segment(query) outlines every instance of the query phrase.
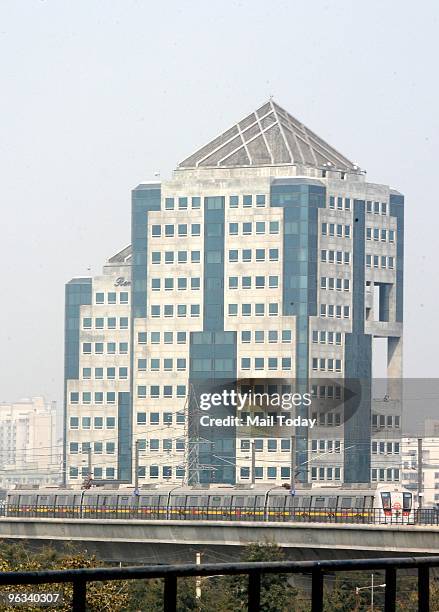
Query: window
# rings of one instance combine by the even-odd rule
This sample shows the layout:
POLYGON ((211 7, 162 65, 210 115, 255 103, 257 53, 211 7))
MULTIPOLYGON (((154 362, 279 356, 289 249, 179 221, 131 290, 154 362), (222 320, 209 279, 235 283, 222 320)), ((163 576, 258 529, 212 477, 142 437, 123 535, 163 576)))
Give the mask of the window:
POLYGON ((116 329, 116 317, 108 317, 107 322, 107 328, 110 329, 116 329))
POLYGON ((191 235, 194 236, 200 236, 200 224, 191 224, 191 235))
POLYGON ((232 235, 238 235, 238 223, 229 223, 229 234, 232 235))
POLYGON ((243 225, 243 235, 251 235, 252 233, 252 223, 250 222, 244 222, 243 225))
POLYGON ((82 373, 82 378, 85 379, 90 379, 91 377, 91 368, 83 368, 82 373))
POLYGON ((251 304, 242 304, 241 310, 242 314, 242 316, 251 316, 251 304))
POLYGON ((183 264, 187 263, 188 259, 188 256, 187 251, 178 251, 178 262, 179 264, 183 264))
POLYGON ((269 249, 269 257, 270 261, 278 261, 279 257, 279 250, 277 249, 269 249))
POLYGON ((269 316, 278 316, 278 304, 276 303, 270 303, 269 306, 269 316))
POLYGON ((260 262, 265 261, 265 249, 256 249, 256 261, 260 262))
POLYGON ((159 252, 152 252, 151 255, 151 260, 152 264, 160 264, 161 260, 161 253, 159 252))
POLYGON ((83 343, 83 354, 91 354, 91 343, 83 343))
POLYGON ((289 357, 283 357, 282 360, 282 370, 291 370, 291 358, 289 357))
POLYGON ((269 226, 269 230, 270 234, 278 234, 279 232, 279 221, 270 221, 269 226))
POLYGON ((244 343, 250 343, 251 341, 251 331, 242 331, 241 334, 241 342, 244 343))
POLYGON ((255 316, 264 316, 265 312, 265 304, 261 303, 257 303, 256 305, 255 303, 255 316))
POLYGON ((191 262, 194 263, 200 263, 200 251, 191 251, 191 262))
POLYGON ((279 287, 279 277, 277 276, 269 276, 269 288, 273 289, 279 287))
POLYGON ((165 264, 173 264, 174 262, 174 252, 170 251, 166 251, 165 254, 165 264))
POLYGON ((252 205, 252 195, 244 195, 243 198, 243 206, 246 207, 251 207, 252 205))
POLYGON ((229 250, 229 262, 238 262, 238 250, 229 250))
POLYGON ((91 417, 82 417, 82 429, 90 429, 91 427, 91 417))
POLYGON ((264 343, 264 331, 261 330, 257 330, 254 332, 255 336, 255 343, 264 343))
POLYGON ((119 321, 120 329, 128 329, 128 317, 120 317, 119 321))
POLYGON ((278 341, 278 334, 277 330, 269 330, 268 333, 268 339, 269 343, 277 343, 278 341))
POLYGON ((151 287, 152 291, 159 291, 161 286, 161 282, 160 278, 152 278, 151 281, 151 287))
POLYGON ((94 396, 94 400, 95 404, 103 404, 104 397, 104 393, 102 392, 95 392, 94 396))
POLYGON ((188 206, 188 198, 186 197, 179 197, 178 200, 178 206, 180 210, 186 210, 188 206))
POLYGON ((268 467, 267 470, 267 475, 268 479, 276 479, 277 472, 277 468, 275 467, 268 467))
POLYGON ((244 276, 246 277, 242 277, 242 288, 245 289, 251 289, 252 281, 251 277, 250 277, 244 276))
POLYGON ((168 198, 165 198, 165 209, 168 210, 173 210, 174 208, 174 198, 170 197, 166 197, 168 198))
POLYGON ((241 369, 245 370, 249 370, 250 368, 250 358, 242 358, 241 361, 241 369))
POLYGON ((103 417, 94 417, 94 429, 103 429, 103 417))
POLYGON ((251 262, 252 258, 252 254, 251 249, 244 249, 242 252, 242 258, 243 262, 251 262))
POLYGON ((105 298, 105 294, 102 292, 97 292, 95 296, 95 300, 96 304, 104 304, 105 298))
POLYGON ((201 198, 199 197, 192 197, 192 208, 195 209, 200 209, 201 205, 201 198))
POLYGON ((85 317, 87 318, 83 318, 83 329, 91 329, 92 327, 92 318, 90 317, 85 317))
POLYGON ((78 404, 79 402, 79 392, 71 392, 70 395, 70 403, 73 404, 78 404))
POLYGON ((177 343, 180 344, 185 344, 186 342, 186 332, 177 332, 177 343))
POLYGON ((164 281, 164 287, 165 291, 169 291, 174 289, 174 279, 172 278, 165 278, 164 281))
POLYGON ((229 207, 232 208, 238 208, 239 202, 239 196, 230 196, 229 199, 229 207))
POLYGON ((151 231, 152 237, 160 237, 161 235, 161 226, 159 225, 152 225, 151 231))
POLYGON ((147 421, 146 414, 145 412, 141 412, 137 413, 137 424, 140 425, 146 425, 147 421))

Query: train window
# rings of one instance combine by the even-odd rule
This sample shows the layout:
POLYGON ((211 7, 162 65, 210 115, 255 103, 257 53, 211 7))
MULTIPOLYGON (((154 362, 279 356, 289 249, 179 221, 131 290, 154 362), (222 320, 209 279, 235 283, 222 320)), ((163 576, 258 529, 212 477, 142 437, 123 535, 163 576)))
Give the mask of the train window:
POLYGON ((208 505, 208 497, 206 496, 202 496, 200 500, 200 505, 203 507, 207 507, 208 505))
POLYGON ((13 504, 18 504, 19 499, 18 495, 10 495, 8 499, 8 503, 13 504))
POLYGON ((148 496, 141 496, 140 499, 140 505, 145 506, 149 506, 151 503, 151 498, 148 496))
POLYGON ((129 497, 131 496, 119 496, 119 506, 126 506, 130 505, 131 498, 129 497))
POLYGON ((341 508, 351 508, 352 506, 352 498, 350 497, 342 497, 341 500, 341 508))
POLYGON ((42 506, 46 506, 50 505, 49 496, 38 495, 38 505, 42 506))
POLYGON ((391 497, 390 492, 382 492, 381 495, 383 509, 390 509, 391 507, 391 497))
POLYGON ((32 504, 32 497, 34 496, 28 495, 22 495, 20 499, 21 504, 25 505, 29 505, 32 504))
POLYGON ((314 502, 313 507, 316 508, 321 508, 325 507, 325 504, 326 498, 322 497, 314 497, 313 500, 314 502))
POLYGON ((73 505, 75 506, 79 506, 81 503, 81 495, 74 495, 72 498, 73 505))
POLYGON ((270 507, 279 508, 284 508, 285 504, 285 496, 274 496, 270 498, 269 499, 269 503, 270 507))
POLYGON ((328 497, 328 508, 335 508, 337 504, 337 497, 332 496, 334 497, 328 497))
POLYGON ((189 496, 188 499, 188 505, 192 507, 193 506, 198 506, 199 498, 198 496, 189 496))
POLYGON ((112 496, 108 496, 106 499, 106 505, 111 507, 115 507, 117 504, 117 496, 113 495, 112 496))
POLYGON ((366 496, 365 501, 365 507, 366 509, 374 507, 373 506, 373 502, 374 498, 371 496, 366 496))
POLYGON ((107 506, 107 497, 104 495, 99 495, 98 498, 98 505, 101 506, 107 506))
POLYGON ((300 506, 303 508, 309 508, 311 503, 311 497, 309 496, 304 496, 300 498, 301 502, 300 506))
POLYGON ((172 498, 173 504, 174 506, 179 507, 183 507, 185 506, 186 498, 185 496, 176 496, 172 498))
POLYGON ((92 506, 97 504, 97 495, 89 495, 91 496, 84 497, 84 504, 87 506, 92 506))
POLYGON ((210 506, 213 507, 219 507, 221 504, 221 497, 219 496, 211 496, 210 499, 210 506))
POLYGON ((403 510, 408 511, 410 511, 412 506, 412 494, 410 493, 405 493, 407 492, 403 493, 403 510))
POLYGON ((56 504, 60 506, 68 505, 68 496, 64 495, 58 495, 56 498, 56 504))
POLYGON ((259 495, 257 496, 256 497, 255 506, 258 508, 262 508, 264 507, 264 503, 265 501, 264 496, 259 495))
POLYGON ((363 509, 364 503, 364 497, 356 497, 355 500, 355 508, 359 509, 363 509))
POLYGON ((153 507, 157 507, 159 506, 159 502, 160 498, 159 496, 152 496, 151 499, 151 506, 153 507))
POLYGON ((243 507, 244 505, 244 496, 234 496, 233 501, 233 506, 236 507, 243 507))
POLYGON ((232 498, 233 497, 228 495, 224 497, 224 507, 229 507, 231 504, 232 498))
POLYGON ((247 502, 246 504, 248 508, 254 508, 255 504, 255 496, 248 496, 247 498, 247 502))

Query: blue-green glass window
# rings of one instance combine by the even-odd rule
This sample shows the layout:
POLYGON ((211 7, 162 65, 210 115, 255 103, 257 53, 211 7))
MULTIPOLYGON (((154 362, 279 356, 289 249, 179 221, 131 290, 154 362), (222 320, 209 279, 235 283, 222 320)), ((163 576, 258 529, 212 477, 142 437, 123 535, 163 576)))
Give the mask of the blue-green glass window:
MULTIPOLYGON (((115 404, 116 399, 116 395, 114 391, 110 391, 112 392, 107 392, 106 396, 106 400, 107 404, 115 404)), ((108 428, 108 423, 107 426, 108 428)))
POLYGON ((238 314, 238 304, 229 304, 228 307, 228 315, 231 316, 237 316, 238 314))
POLYGON ((290 343, 292 340, 292 334, 291 330, 282 330, 282 342, 285 343, 290 343))
POLYGON ((173 342, 173 332, 164 332, 163 337, 164 335, 164 344, 172 344, 173 342))
POLYGON ((151 439, 149 443, 149 447, 151 451, 156 452, 154 451, 159 451, 159 447, 160 443, 159 439, 151 439))
POLYGON ((168 197, 169 198, 165 198, 165 209, 168 210, 173 210, 174 208, 174 198, 168 197))
POLYGON ((171 451, 172 449, 173 444, 172 443, 172 439, 164 439, 163 442, 163 450, 166 451, 171 451))
POLYGON ((106 477, 107 479, 111 479, 114 478, 115 474, 115 468, 113 467, 107 467, 106 470, 106 477))
POLYGON ((151 231, 152 237, 160 237, 161 235, 161 225, 155 225, 152 225, 151 231))
POLYGON ((186 317, 187 315, 187 306, 183 304, 179 304, 178 306, 177 304, 177 316, 180 317, 186 317))
POLYGON ((95 353, 98 354, 103 354, 104 350, 104 344, 101 342, 97 342, 99 343, 95 343, 95 353))
POLYGON ((238 250, 229 250, 229 262, 238 262, 238 250))
POLYGON ((258 316, 264 316, 265 312, 265 304, 261 303, 256 303, 255 306, 255 315, 258 316))
POLYGON ((168 398, 172 397, 172 386, 170 385, 164 385, 163 390, 163 397, 168 398))
POLYGON ((222 251, 207 251, 206 256, 206 262, 209 263, 214 264, 218 264, 222 263, 222 251))
POLYGON ((238 208, 239 204, 239 196, 230 196, 229 201, 229 207, 232 208, 238 208))
POLYGON ((257 330, 254 332, 255 336, 255 343, 264 343, 264 336, 265 332, 262 330, 257 330))
POLYGON ((256 249, 256 261, 261 261, 259 262, 265 261, 265 249, 256 249))
POLYGON ((79 445, 78 442, 70 442, 69 449, 71 454, 77 454, 79 449, 79 445))
POLYGON ((289 452, 290 450, 290 439, 281 439, 281 451, 284 452, 289 452))
POLYGON ((188 205, 188 198, 186 197, 179 197, 178 201, 180 210, 184 210, 187 209, 188 205))
POLYGON ((207 197, 206 196, 205 201, 207 208, 207 210, 222 210, 224 206, 223 205, 223 198, 221 197, 207 197))
POLYGON ((106 445, 106 453, 109 454, 114 454, 115 450, 115 443, 113 442, 107 442, 106 445))
POLYGON ((128 377, 128 368, 126 367, 119 367, 119 379, 127 379, 128 377))
POLYGON ((82 417, 82 421, 81 426, 82 424, 82 429, 90 429, 91 427, 91 417, 82 417))
MULTIPOLYGON (((101 467, 94 467, 93 470, 93 477, 97 479, 102 478, 103 472, 103 468, 101 467)), ((95 445, 95 453, 102 453, 102 449, 101 451, 97 451, 96 448, 96 443, 95 445)))
POLYGON ((146 386, 142 385, 141 385, 137 387, 137 394, 138 398, 146 398, 146 386))
POLYGON ((180 276, 177 280, 177 286, 178 290, 186 290, 187 288, 187 278, 181 277, 180 276))
POLYGON ((269 276, 269 288, 278 288, 279 284, 279 277, 277 276, 269 276))
POLYGON ((160 317, 160 305, 152 305, 151 308, 151 316, 154 317, 160 317))
POLYGON ((143 358, 142 359, 138 359, 138 363, 137 361, 139 371, 146 371, 147 365, 147 360, 143 358))
POLYGON ((152 291, 159 291, 161 286, 161 279, 159 278, 152 278, 151 281, 151 287, 152 291))
POLYGON ((255 283, 256 289, 261 289, 265 288, 265 277, 263 276, 256 276, 255 283))
POLYGON ((82 371, 82 378, 85 379, 90 379, 91 377, 91 368, 83 368, 82 371))
POLYGON ((242 256, 243 262, 251 262, 252 258, 252 253, 251 249, 244 249, 242 252, 242 256))
POLYGON ((248 467, 241 467, 240 470, 240 477, 243 479, 248 479, 250 476, 250 468, 248 467))
POLYGON ((199 290, 200 288, 200 278, 198 277, 195 277, 191 278, 191 289, 194 290, 199 290))
POLYGON ((267 467, 267 478, 270 479, 276 479, 277 473, 277 468, 275 467, 267 467))
POLYGON ((335 198, 334 196, 330 196, 329 201, 329 208, 334 209, 335 209, 335 198))
POLYGON ((177 439, 176 441, 175 450, 178 451, 184 451, 185 447, 184 440, 180 439, 177 439))
POLYGON ((174 235, 174 225, 170 224, 166 224, 165 227, 165 236, 168 237, 173 237, 174 235))
POLYGON ((381 202, 381 213, 382 215, 386 215, 387 213, 387 204, 383 202, 382 204, 381 202))
POLYGON ((250 358, 241 358, 241 369, 245 370, 249 370, 250 368, 250 358))
POLYGON ((108 301, 108 304, 116 304, 116 292, 109 292, 107 297, 108 301))
POLYGON ((108 317, 107 321, 107 325, 108 329, 116 329, 116 317, 108 317))
POLYGON ((251 341, 251 331, 246 330, 241 332, 241 342, 244 343, 250 343, 251 341))
POLYGON ((200 305, 198 304, 192 304, 190 307, 190 313, 191 317, 199 317, 200 315, 200 305))
POLYGON ((146 425, 147 421, 147 417, 145 412, 141 412, 137 413, 137 424, 140 425, 146 425))
POLYGON ((79 393, 77 392, 71 392, 70 395, 70 403, 73 404, 78 404, 79 402, 79 393))
POLYGON ((229 234, 232 235, 238 235, 238 223, 229 223, 229 234))
POLYGON ((269 316, 277 316, 279 313, 278 304, 276 303, 270 303, 269 306, 269 316))
POLYGON ((173 290, 174 288, 174 279, 172 278, 165 278, 165 291, 173 290))
POLYGON ((350 198, 345 198, 345 210, 350 210, 351 208, 351 202, 350 198))
POLYGON ((380 203, 378 202, 374 202, 373 211, 374 209, 374 214, 380 214, 380 203))
POLYGON ((267 442, 267 448, 268 452, 276 452, 277 450, 277 440, 275 439, 269 439, 267 442))
POLYGON ((158 385, 152 385, 151 388, 151 397, 154 398, 158 398, 160 393, 160 389, 158 385))
POLYGON ((289 357, 283 357, 282 360, 282 370, 291 370, 291 358, 289 357))
POLYGON ((192 197, 192 208, 195 209, 200 209, 201 205, 201 198, 199 197, 192 197))
POLYGON ((200 224, 192 224, 191 227, 191 235, 194 236, 200 236, 200 224))
POLYGON ((169 358, 165 358, 163 361, 164 370, 167 371, 172 371, 173 367, 173 359, 169 358))
POLYGON ((264 234, 265 232, 265 222, 256 222, 256 234, 264 234))
MULTIPOLYGON (((160 332, 151 332, 150 337, 151 343, 154 344, 159 344, 160 342, 160 332)), ((142 332, 140 333, 145 334, 144 338, 144 342, 141 343, 146 343, 146 332, 142 332)))
POLYGON ((83 343, 83 354, 91 354, 91 343, 83 343))
POLYGON ((150 466, 149 470, 150 476, 150 478, 158 478, 159 476, 159 466, 153 465, 154 466, 150 466))
POLYGON ((115 379, 115 369, 114 367, 111 367, 107 368, 107 379, 115 379))
POLYGON ((172 467, 170 466, 163 466, 162 471, 163 476, 164 478, 168 478, 172 477, 172 467))
MULTIPOLYGON (((184 385, 177 385, 177 397, 185 397, 186 395, 186 386, 184 385)), ((183 421, 184 423, 184 418, 183 421)))
POLYGON ((263 451, 263 440, 261 439, 255 439, 254 441, 255 449, 256 451, 261 452, 263 451))
POLYGON ((256 206, 259 207, 264 207, 266 202, 266 200, 265 195, 259 194, 260 195, 256 195, 256 206))
POLYGON ((186 332, 177 332, 177 343, 180 344, 185 344, 186 342, 186 332))
POLYGON ((276 330, 269 330, 268 335, 268 339, 269 343, 277 343, 278 341, 278 331, 276 330))
POLYGON ((194 263, 199 263, 200 261, 200 251, 191 251, 191 262, 194 263))
POLYGON ((147 342, 147 332, 138 332, 138 343, 141 344, 146 344, 147 342))
POLYGON ((173 317, 174 313, 174 305, 170 304, 166 304, 168 305, 164 305, 164 316, 167 317, 173 317))
POLYGON ((279 257, 279 250, 277 249, 269 249, 269 257, 270 261, 278 261, 279 257))
POLYGON ((78 467, 70 466, 69 471, 69 476, 72 478, 77 478, 78 476, 78 467))
POLYGON ((281 472, 281 479, 289 479, 290 477, 290 468, 286 466, 280 468, 281 472))
POLYGON ((146 439, 138 439, 137 442, 137 446, 139 450, 146 450, 147 446, 146 439))
POLYGON ((178 358, 177 361, 177 370, 180 371, 185 370, 186 368, 186 359, 184 358, 178 358))
POLYGON ((270 235, 271 234, 278 234, 279 232, 279 221, 270 221, 269 226, 270 235))
POLYGON ((92 327, 92 318, 88 317, 84 318, 83 319, 83 329, 91 329, 92 327))
MULTIPOLYGON (((185 417, 184 413, 176 413, 176 423, 179 424, 184 424, 185 422, 185 417)), ((184 441, 183 443, 183 448, 184 446, 184 441)), ((179 397, 178 395, 177 393, 177 397, 179 397)))
POLYGON ((102 392, 95 392, 94 397, 94 402, 97 404, 102 404, 104 400, 104 393, 102 392))
POLYGON ((221 223, 207 223, 207 229, 206 227, 207 236, 210 237, 218 237, 223 235, 223 224, 221 223))
POLYGON ((119 322, 120 329, 128 329, 129 321, 128 317, 120 317, 119 322))
POLYGON ((255 368, 256 370, 260 370, 264 369, 264 358, 258 357, 256 358, 255 359, 255 368))
POLYGON ((97 292, 95 298, 96 304, 104 304, 105 298, 105 294, 102 292, 97 292))
POLYGON ((247 276, 243 276, 245 277, 242 277, 242 288, 245 289, 251 289, 252 284, 252 280, 251 277, 247 276))
POLYGON ((252 205, 252 195, 244 195, 243 198, 243 206, 246 207, 251 207, 252 205))
POLYGON ((161 253, 159 252, 152 252, 151 257, 152 264, 160 264, 161 260, 161 253))
POLYGON ((174 262, 174 252, 170 251, 166 251, 168 252, 165 252, 165 264, 173 264, 174 262))
POLYGON ((187 236, 188 231, 187 228, 187 224, 178 224, 178 235, 179 237, 183 237, 187 236))
POLYGON ((252 223, 250 222, 245 222, 241 225, 243 225, 243 235, 251 235, 252 233, 252 223))
POLYGON ((251 316, 251 304, 242 304, 242 316, 251 316))
POLYGON ((78 429, 79 427, 79 418, 77 417, 70 417, 70 429, 78 429))
POLYGON ((255 467, 255 479, 262 479, 263 477, 263 468, 261 467, 255 467))
POLYGON ((187 251, 178 251, 178 263, 187 263, 188 259, 188 256, 187 251))
POLYGON ((103 367, 96 367, 95 370, 95 379, 98 380, 102 380, 104 377, 104 371, 103 367))
POLYGON ((238 277, 229 277, 229 289, 238 289, 238 277))
POLYGON ((337 197, 337 208, 338 210, 342 210, 343 208, 343 198, 341 197, 337 197))

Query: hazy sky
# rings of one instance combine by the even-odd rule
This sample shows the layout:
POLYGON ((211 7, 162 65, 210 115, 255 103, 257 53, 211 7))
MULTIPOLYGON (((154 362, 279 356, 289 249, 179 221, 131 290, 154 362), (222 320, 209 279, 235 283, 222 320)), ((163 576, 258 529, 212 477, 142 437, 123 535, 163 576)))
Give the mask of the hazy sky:
POLYGON ((421 2, 369 0, 362 3, 350 1, 186 1, 74 0, 0 0, 0 188, 2 273, 0 295, 0 401, 38 394, 62 401, 64 283, 74 276, 98 273, 106 258, 130 242, 130 189, 159 171, 164 179, 182 159, 273 96, 277 102, 367 171, 369 180, 393 185, 406 195, 405 374, 411 377, 437 376, 438 340, 438 207, 436 158, 439 143, 438 116, 439 3, 435 0, 421 2))

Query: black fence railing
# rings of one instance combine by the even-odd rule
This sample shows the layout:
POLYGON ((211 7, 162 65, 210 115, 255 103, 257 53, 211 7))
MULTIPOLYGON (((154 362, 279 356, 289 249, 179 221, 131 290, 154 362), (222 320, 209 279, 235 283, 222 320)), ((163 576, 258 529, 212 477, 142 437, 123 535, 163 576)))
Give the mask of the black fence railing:
POLYGON ((421 525, 439 525, 439 511, 432 509, 425 509, 412 511, 351 508, 322 508, 232 507, 181 506, 176 507, 156 506, 139 506, 134 504, 123 506, 102 506, 80 505, 72 506, 12 505, 0 507, 0 517, 44 518, 105 519, 160 520, 245 521, 296 522, 372 524, 421 525))
POLYGON ((160 578, 164 579, 163 608, 165 612, 176 612, 177 606, 178 578, 187 577, 229 575, 248 575, 248 590, 247 599, 249 612, 259 612, 261 608, 261 577, 265 574, 311 574, 311 612, 322 612, 324 604, 324 577, 328 573, 373 570, 385 570, 385 579, 384 612, 395 612, 397 593, 397 569, 416 569, 418 574, 418 612, 430 612, 430 568, 439 566, 439 557, 418 557, 332 561, 228 563, 197 565, 193 564, 181 565, 65 570, 26 572, 0 572, 0 586, 11 585, 62 584, 69 583, 73 585, 72 612, 86 612, 87 584, 98 581, 111 581, 160 578))

